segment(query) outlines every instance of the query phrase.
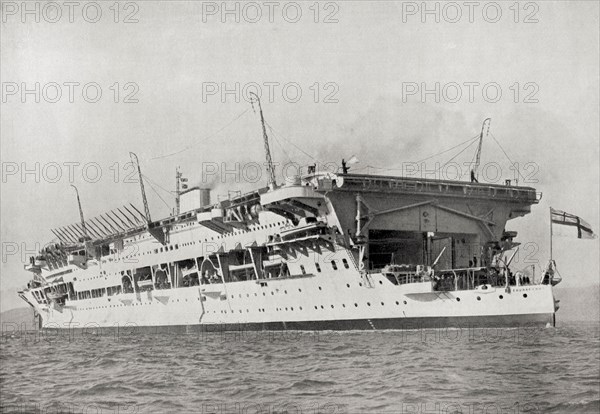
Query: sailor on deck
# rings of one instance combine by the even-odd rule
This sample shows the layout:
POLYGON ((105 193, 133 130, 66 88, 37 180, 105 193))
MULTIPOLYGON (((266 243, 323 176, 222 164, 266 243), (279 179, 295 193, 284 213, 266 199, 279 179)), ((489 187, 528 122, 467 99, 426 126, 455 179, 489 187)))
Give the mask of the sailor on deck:
POLYGON ((475 174, 474 170, 471 170, 471 174, 470 175, 472 184, 473 183, 478 183, 478 181, 475 175, 475 174))

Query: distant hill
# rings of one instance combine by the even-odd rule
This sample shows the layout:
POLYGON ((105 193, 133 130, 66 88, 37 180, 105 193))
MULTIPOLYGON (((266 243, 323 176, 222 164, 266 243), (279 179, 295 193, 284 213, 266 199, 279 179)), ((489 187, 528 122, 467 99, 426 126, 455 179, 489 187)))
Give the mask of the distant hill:
POLYGON ((34 324, 33 317, 34 313, 31 307, 24 307, 10 310, 0 313, 0 326, 3 334, 5 334, 16 329, 22 330, 24 326, 26 330, 32 330, 38 328, 34 324))

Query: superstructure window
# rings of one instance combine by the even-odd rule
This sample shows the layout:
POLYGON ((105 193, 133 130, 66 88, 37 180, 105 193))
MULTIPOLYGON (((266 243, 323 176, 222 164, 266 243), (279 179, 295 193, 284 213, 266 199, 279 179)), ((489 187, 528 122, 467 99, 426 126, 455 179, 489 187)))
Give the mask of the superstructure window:
POLYGON ((154 288, 152 278, 152 274, 150 266, 145 267, 136 269, 134 273, 134 279, 133 277, 134 285, 138 291, 143 292, 151 290, 154 288))
POLYGON ((134 292, 133 283, 131 277, 128 275, 126 275, 122 277, 122 283, 123 287, 122 291, 125 293, 132 293, 134 292))
POLYGON ((319 263, 315 263, 315 265, 317 272, 321 272, 321 268, 319 263))
POLYGON ((98 288, 100 289, 95 289, 91 290, 91 294, 92 298, 98 298, 104 296, 106 292, 104 288, 98 288))
POLYGON ((153 266, 154 270, 155 286, 156 289, 170 289, 171 287, 170 280, 169 282, 168 268, 167 264, 161 264, 160 266, 158 265, 153 266))
POLYGON ((334 259, 333 261, 332 259, 331 263, 333 270, 337 270, 337 265, 334 259))
POLYGON ((122 290, 121 286, 112 286, 107 288, 107 296, 111 296, 119 294, 123 291, 122 290))
POLYGON ((306 273, 304 265, 300 265, 300 268, 303 275, 307 274, 306 273))
POLYGON ((347 259, 343 258, 345 259, 342 259, 342 263, 343 262, 345 268, 348 269, 349 267, 349 265, 347 259))
POLYGON ((91 298, 91 296, 90 291, 85 291, 81 292, 78 292, 78 295, 79 299, 87 299, 91 298))

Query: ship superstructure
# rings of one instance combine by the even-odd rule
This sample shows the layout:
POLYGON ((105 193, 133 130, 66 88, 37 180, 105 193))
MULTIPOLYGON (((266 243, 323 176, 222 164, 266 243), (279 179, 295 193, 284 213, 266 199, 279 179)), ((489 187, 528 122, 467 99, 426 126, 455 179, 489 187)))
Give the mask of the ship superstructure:
MULTIPOLYGON (((178 193, 177 210, 168 218, 152 221, 144 195, 144 213, 130 205, 86 221, 81 213, 81 223, 54 230, 59 242, 46 248, 25 267, 34 275, 27 288, 18 294, 39 313, 45 328, 134 326, 239 329, 240 325, 250 329, 384 329, 457 326, 516 326, 528 324, 554 324, 556 307, 552 290, 553 280, 546 277, 539 280, 509 271, 511 256, 517 246, 515 232, 506 231, 506 221, 526 215, 542 196, 533 188, 514 185, 494 185, 482 183, 372 175, 351 174, 346 166, 338 173, 318 171, 314 168, 278 187, 272 174, 267 187, 214 202, 210 190, 194 187, 178 193)), ((263 128, 267 156, 269 161, 268 138, 263 128)))

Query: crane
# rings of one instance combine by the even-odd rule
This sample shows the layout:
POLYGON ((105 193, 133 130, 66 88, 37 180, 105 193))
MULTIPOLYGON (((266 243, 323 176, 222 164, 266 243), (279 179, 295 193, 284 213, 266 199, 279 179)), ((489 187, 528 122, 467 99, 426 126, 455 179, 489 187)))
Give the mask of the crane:
POLYGON ((145 192, 142 174, 141 169, 138 158, 136 154, 130 151, 129 155, 132 162, 137 167, 142 196, 145 212, 147 222, 150 223, 151 221, 150 213, 148 204, 145 192))
POLYGON ((261 103, 258 95, 253 92, 248 93, 254 97, 251 101, 252 107, 255 99, 258 104, 260 115, 263 134, 264 146, 266 158, 268 173, 268 185, 271 190, 277 187, 275 176, 275 172, 270 150, 269 144, 269 140, 266 129, 261 103))
POLYGON ((80 215, 80 219, 83 232, 85 241, 89 239, 85 222, 79 194, 77 187, 75 185, 71 184, 71 185, 75 190, 77 198, 78 206, 80 215))
POLYGON ((486 118, 483 122, 481 131, 479 139, 479 142, 476 154, 476 158, 474 166, 471 172, 471 182, 478 182, 478 171, 480 164, 481 153, 485 127, 487 122, 487 127, 486 138, 489 133, 490 126, 491 122, 491 118, 486 118))

